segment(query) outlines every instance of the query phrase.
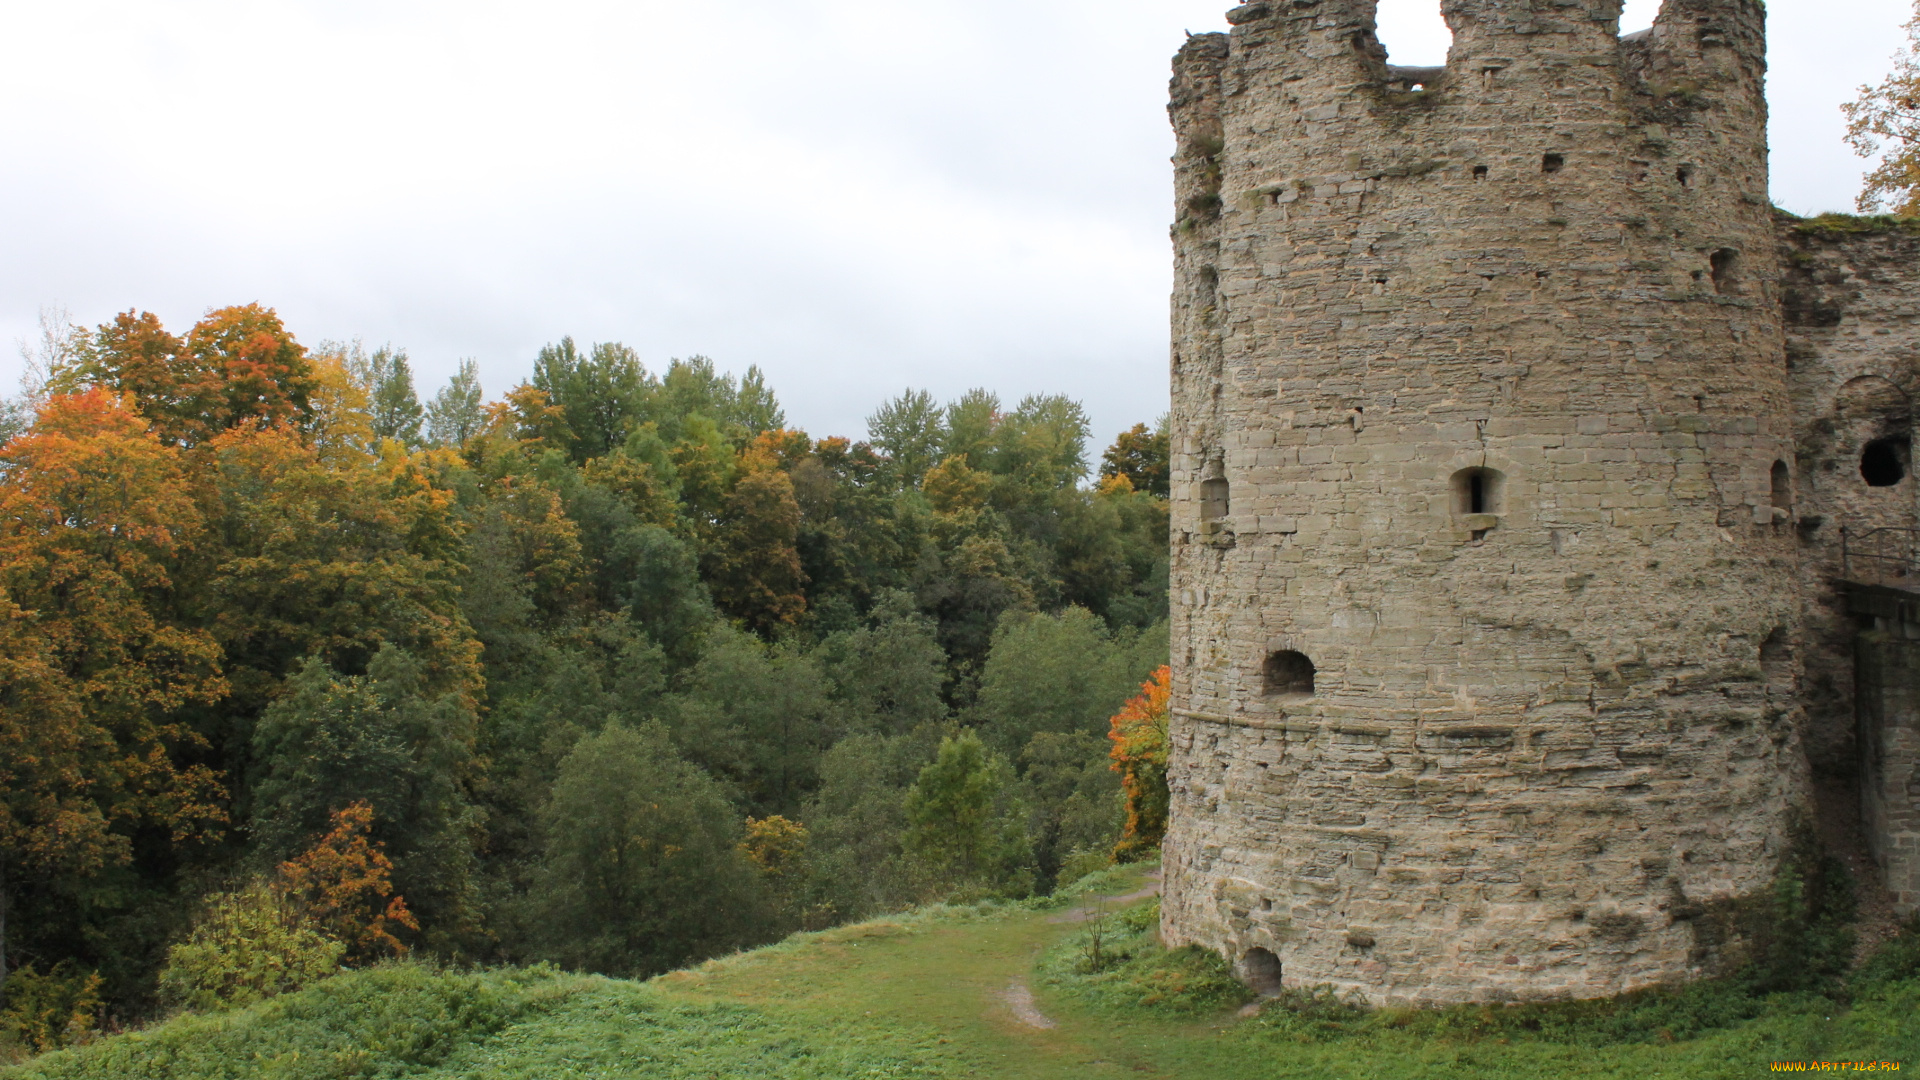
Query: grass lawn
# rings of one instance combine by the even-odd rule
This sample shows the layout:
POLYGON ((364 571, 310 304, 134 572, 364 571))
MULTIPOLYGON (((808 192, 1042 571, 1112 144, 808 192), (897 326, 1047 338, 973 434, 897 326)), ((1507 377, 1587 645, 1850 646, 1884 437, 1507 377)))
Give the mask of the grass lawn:
MULTIPOLYGON (((530 969, 461 974, 405 965, 348 974, 292 996, 233 1013, 187 1017, 0 1071, 3 1080, 70 1078, 488 1078, 1171 1077, 1211 1080, 1296 1077, 1743 1077, 1764 1074, 1775 1060, 1890 1060, 1920 1071, 1920 978, 1884 982, 1844 1008, 1817 997, 1779 997, 1754 1006, 1752 1019, 1721 1018, 1647 1034, 1585 1022, 1525 1031, 1492 1012, 1359 1014, 1330 1003, 1242 1018, 1227 999, 1238 992, 1139 944, 1145 915, 1108 921, 1111 946, 1139 954, 1096 975, 1078 973, 1088 949, 1082 928, 1045 909, 987 906, 933 909, 816 934, 639 983, 530 969), (1033 1005, 1050 1029, 1020 1020, 1008 998, 1015 986, 1031 988, 1033 1005)), ((1108 875, 1105 891, 1123 893, 1139 885, 1138 873, 1108 875)))

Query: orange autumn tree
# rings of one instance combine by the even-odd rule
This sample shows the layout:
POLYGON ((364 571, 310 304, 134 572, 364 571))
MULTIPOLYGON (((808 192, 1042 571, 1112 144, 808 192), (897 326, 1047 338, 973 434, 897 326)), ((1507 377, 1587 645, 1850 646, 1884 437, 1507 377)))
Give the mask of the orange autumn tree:
POLYGON ((284 327, 274 310, 251 304, 212 310, 182 338, 167 331, 152 313, 126 311, 98 329, 72 368, 53 372, 49 387, 60 393, 96 387, 134 396, 136 410, 149 419, 162 440, 189 446, 201 444, 221 432, 236 427, 306 426, 313 416, 313 395, 320 388, 305 350, 284 327))
MULTIPOLYGON (((0 911, 6 907, 8 883, 70 886, 131 859, 133 830, 159 827, 177 843, 215 833, 226 820, 221 776, 193 760, 207 749, 206 740, 181 719, 188 708, 214 703, 226 694, 219 647, 206 631, 181 626, 175 617, 175 569, 202 540, 205 529, 179 449, 164 445, 120 396, 96 390, 48 400, 30 431, 0 448, 0 638, 0 911)), ((0 921, 0 957, 4 957, 4 923, 0 921)))
POLYGON ((1112 770, 1121 773, 1127 813, 1124 831, 1114 850, 1115 859, 1122 861, 1137 858, 1161 844, 1167 828, 1170 798, 1167 782, 1170 667, 1163 665, 1141 687, 1142 693, 1128 700, 1110 722, 1112 770))
POLYGON ((418 932, 419 925, 402 896, 394 895, 391 878, 393 865, 382 844, 368 841, 373 819, 372 806, 362 799, 332 813, 332 828, 305 853, 280 865, 279 872, 286 892, 322 930, 348 945, 348 959, 363 962, 387 956, 404 956, 408 949, 392 932, 396 929, 418 932))

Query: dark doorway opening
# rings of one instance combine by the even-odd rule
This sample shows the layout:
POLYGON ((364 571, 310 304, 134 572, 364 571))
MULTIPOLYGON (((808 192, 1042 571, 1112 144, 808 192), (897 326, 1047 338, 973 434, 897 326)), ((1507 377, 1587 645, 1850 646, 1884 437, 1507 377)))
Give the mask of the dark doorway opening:
POLYGON ((1278 996, 1283 990, 1282 965, 1277 956, 1266 948, 1256 947, 1247 951, 1242 959, 1241 967, 1244 980, 1249 987, 1264 998, 1278 996))

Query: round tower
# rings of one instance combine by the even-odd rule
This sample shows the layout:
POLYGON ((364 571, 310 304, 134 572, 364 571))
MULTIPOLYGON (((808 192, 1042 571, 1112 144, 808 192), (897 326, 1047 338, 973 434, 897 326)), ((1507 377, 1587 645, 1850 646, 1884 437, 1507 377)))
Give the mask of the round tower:
POLYGON ((1793 456, 1766 161, 1763 12, 1758 0, 1668 0, 1651 32, 1619 37, 1620 0, 1445 0, 1454 43, 1445 68, 1393 68, 1375 38, 1373 0, 1261 0, 1229 11, 1230 33, 1194 36, 1176 58, 1170 109, 1178 137, 1173 316, 1173 811, 1165 852, 1164 938, 1219 949, 1255 984, 1357 989, 1378 1004, 1600 996, 1703 973, 1734 952, 1739 901, 1763 892, 1776 870, 1805 781, 1794 721, 1793 456))

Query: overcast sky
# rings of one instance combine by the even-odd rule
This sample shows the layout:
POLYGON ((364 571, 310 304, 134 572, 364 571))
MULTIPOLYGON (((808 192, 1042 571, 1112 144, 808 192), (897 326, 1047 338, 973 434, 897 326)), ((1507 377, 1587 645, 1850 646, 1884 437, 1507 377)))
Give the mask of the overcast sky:
MULTIPOLYGON (((302 341, 354 338, 406 347, 427 393, 464 357, 477 357, 490 396, 526 376, 538 346, 561 336, 629 342, 657 369, 671 357, 704 352, 725 369, 765 368, 793 423, 817 434, 858 434, 875 404, 910 385, 947 397, 984 384, 1010 402, 1029 392, 1067 392, 1088 404, 1098 442, 1165 411, 1170 139, 1163 110, 1169 58, 1186 31, 1225 30, 1223 0, 548 0, 508 4, 481 0, 0 0, 0 344, 0 378, 10 387, 21 368, 11 343, 31 335, 40 306, 62 304, 87 325, 141 307, 183 331, 207 308, 256 300, 275 307, 302 341)), ((1782 0, 1771 15, 1774 199, 1796 213, 1850 208, 1864 166, 1841 143, 1840 103, 1887 70, 1910 0, 1782 0)), ((1398 63, 1442 63, 1448 38, 1435 0, 1383 0, 1380 33, 1398 63)), ((1651 24, 1655 0, 1629 0, 1625 31, 1651 24)))

